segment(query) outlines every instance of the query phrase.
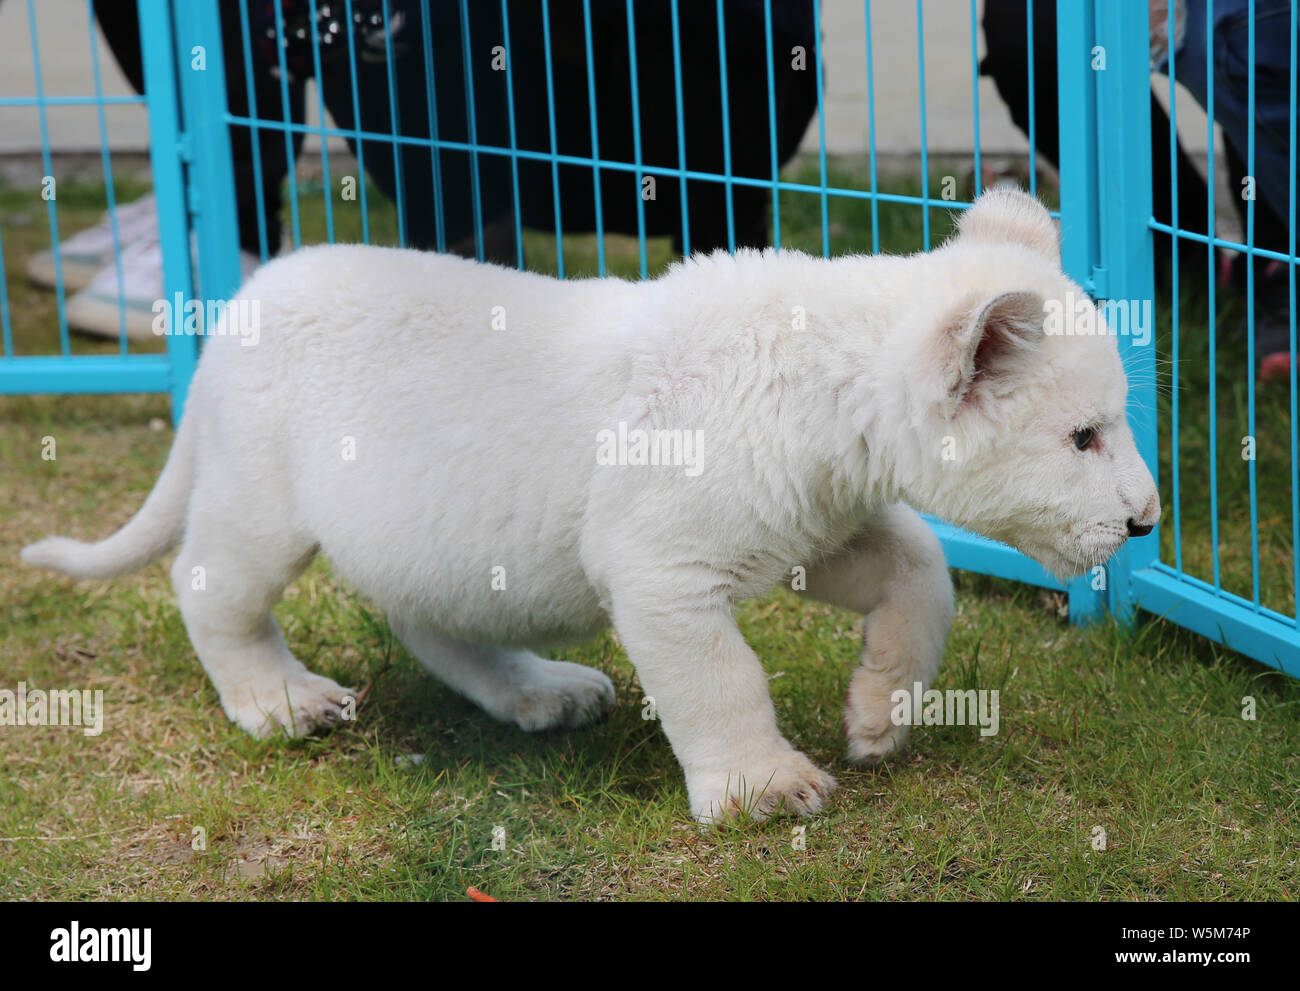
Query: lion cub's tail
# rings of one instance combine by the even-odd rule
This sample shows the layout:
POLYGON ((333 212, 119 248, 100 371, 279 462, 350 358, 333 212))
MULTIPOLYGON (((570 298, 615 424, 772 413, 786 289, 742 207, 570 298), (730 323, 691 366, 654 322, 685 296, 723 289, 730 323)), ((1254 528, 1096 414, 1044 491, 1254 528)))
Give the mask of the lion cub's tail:
POLYGON ((196 416, 192 411, 184 416, 163 471, 143 506, 130 521, 113 535, 98 542, 90 543, 59 536, 49 537, 22 549, 21 558, 29 564, 88 579, 105 579, 137 570, 161 557, 178 542, 183 532, 185 516, 194 477, 196 438, 196 416))

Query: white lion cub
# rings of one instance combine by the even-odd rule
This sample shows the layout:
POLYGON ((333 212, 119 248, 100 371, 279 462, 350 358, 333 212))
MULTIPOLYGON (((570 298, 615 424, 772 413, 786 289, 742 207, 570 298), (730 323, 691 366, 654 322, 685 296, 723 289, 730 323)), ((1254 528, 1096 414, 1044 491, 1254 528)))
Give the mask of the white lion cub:
POLYGON ((219 333, 207 341, 169 461, 141 511, 115 535, 92 544, 54 536, 24 549, 26 562, 91 579, 137 570, 180 544, 172 574, 186 628, 228 716, 251 734, 314 732, 338 719, 346 689, 306 669, 290 652, 269 610, 316 553, 386 611, 394 633, 430 672, 501 720, 538 731, 595 721, 614 703, 612 682, 596 670, 539 656, 534 649, 591 636, 612 622, 683 768, 695 817, 819 810, 835 783, 780 735, 761 663, 739 633, 732 608, 806 569, 806 595, 866 614, 861 662, 850 682, 845 718, 851 758, 873 762, 903 744, 908 728, 891 722, 891 691, 935 678, 952 616, 952 590, 941 548, 917 509, 1014 545, 1063 576, 1106 561, 1131 534, 1146 534, 1159 518, 1159 496, 1125 422, 1126 382, 1114 338, 1045 335, 1045 303, 1083 295, 1061 272, 1057 231, 1045 208, 1026 194, 998 190, 982 196, 944 247, 918 256, 817 258, 789 250, 717 254, 680 263, 655 281, 559 280, 434 254, 351 245, 310 248, 262 267, 239 294, 261 304, 262 334, 256 347, 219 333), (191 588, 193 568, 206 569, 206 589, 191 588))

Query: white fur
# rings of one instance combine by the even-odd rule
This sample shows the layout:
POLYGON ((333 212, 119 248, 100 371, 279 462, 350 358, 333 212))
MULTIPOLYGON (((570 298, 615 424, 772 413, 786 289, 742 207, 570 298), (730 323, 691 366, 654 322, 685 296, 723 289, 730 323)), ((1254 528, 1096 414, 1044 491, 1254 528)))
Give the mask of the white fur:
POLYGON ((269 609, 318 550, 338 573, 387 610, 395 633, 427 669, 498 717, 535 731, 597 719, 614 701, 603 673, 538 657, 531 649, 592 636, 612 621, 684 769, 695 816, 818 810, 835 783, 781 737, 761 665, 738 631, 732 607, 807 568, 808 595, 868 614, 861 665, 852 678, 845 718, 852 758, 875 761, 901 745, 907 728, 890 722, 890 691, 934 679, 952 616, 952 592, 940 545, 913 509, 930 512, 1021 548, 1061 575, 1105 561, 1125 539, 1127 520, 1150 526, 1160 515, 1157 494, 1124 421, 1126 382, 1113 338, 1044 337, 1042 301, 1082 292, 1061 274, 1055 227, 1039 203, 1019 193, 990 192, 963 218, 959 235, 928 255, 822 259, 790 251, 714 255, 685 262, 655 281, 563 281, 433 254, 358 246, 310 247, 258 270, 239 295, 262 301, 260 343, 219 335, 207 340, 172 456, 146 506, 120 533, 94 545, 52 537, 23 551, 28 562, 91 578, 138 568, 180 542, 173 575, 186 628, 230 718, 252 733, 307 732, 338 719, 345 689, 308 671, 289 653, 269 609), (631 428, 703 431, 703 468, 597 465, 597 434, 622 422, 631 428), (1099 428, 1096 449, 1077 451, 1070 434, 1085 424, 1099 428), (194 568, 204 568, 206 589, 193 589, 194 568))

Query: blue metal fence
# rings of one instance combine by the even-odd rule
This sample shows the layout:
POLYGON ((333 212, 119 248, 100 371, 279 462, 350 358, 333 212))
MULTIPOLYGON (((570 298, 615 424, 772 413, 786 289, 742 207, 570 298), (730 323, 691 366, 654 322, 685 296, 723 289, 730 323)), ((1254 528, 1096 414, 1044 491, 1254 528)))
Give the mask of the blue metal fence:
MULTIPOLYGON (((783 244, 782 205, 792 197, 815 197, 820 215, 822 253, 831 254, 831 201, 869 205, 871 251, 881 250, 881 204, 903 204, 921 211, 924 247, 932 245, 932 210, 962 209, 970 203, 930 195, 924 1, 915 0, 920 132, 920 194, 885 190, 879 183, 871 0, 864 0, 866 65, 836 69, 866 73, 867 189, 831 183, 823 113, 817 113, 816 183, 783 176, 778 148, 778 110, 773 0, 761 2, 765 63, 750 85, 766 88, 767 152, 764 168, 736 169, 732 128, 735 98, 728 74, 728 3, 715 0, 718 92, 690 92, 684 82, 685 5, 673 0, 665 8, 671 52, 671 92, 642 93, 638 66, 647 59, 634 0, 624 0, 631 146, 627 157, 603 155, 592 4, 581 2, 581 37, 554 37, 552 0, 529 0, 539 9, 545 114, 539 146, 525 145, 518 124, 519 85, 512 39, 519 43, 519 3, 500 0, 498 36, 475 38, 468 0, 459 1, 459 57, 463 68, 464 138, 453 135, 434 64, 447 56, 446 38, 435 38, 429 0, 418 3, 418 44, 428 86, 419 136, 401 129, 403 92, 394 77, 390 2, 382 2, 375 27, 383 42, 390 129, 376 131, 363 125, 358 77, 360 5, 309 0, 310 67, 321 80, 323 44, 315 26, 333 13, 344 22, 350 82, 350 125, 327 123, 324 87, 317 87, 318 125, 294 119, 285 42, 290 35, 281 0, 276 0, 273 35, 279 79, 278 114, 259 107, 252 69, 255 39, 246 3, 240 2, 238 31, 224 39, 240 47, 248 110, 235 113, 229 104, 218 0, 140 0, 154 183, 161 223, 166 294, 193 294, 196 277, 209 297, 231 294, 240 282, 238 214, 230 142, 231 129, 247 129, 254 172, 262 174, 263 134, 282 137, 287 168, 290 242, 303 243, 295 138, 312 133, 321 139, 326 240, 336 235, 329 138, 351 139, 358 161, 362 240, 370 241, 365 157, 382 147, 393 163, 398 243, 408 242, 406 154, 414 148, 428 156, 436 250, 449 250, 447 213, 456 208, 446 153, 467 157, 474 254, 482 260, 490 234, 484 215, 483 169, 508 163, 514 263, 525 266, 523 169, 548 170, 545 205, 553 219, 556 269, 567 275, 565 179, 576 168, 588 171, 598 273, 606 273, 608 176, 630 176, 638 193, 647 177, 675 181, 680 191, 680 246, 692 251, 691 196, 718 185, 726 192, 725 247, 737 247, 736 194, 749 189, 771 197, 771 243, 783 244), (555 50, 561 43, 585 55, 586 151, 576 151, 562 138, 555 50), (722 155, 716 169, 688 165, 687 101, 717 101, 722 155), (473 63, 500 44, 508 126, 495 140, 480 132, 480 99, 486 99, 473 63), (676 115, 674 152, 647 154, 642 137, 647 100, 671 103, 676 115), (191 68, 198 51, 206 55, 203 72, 191 68), (198 268, 191 270, 191 237, 198 268)), ((1098 299, 1155 300, 1153 233, 1172 235, 1170 409, 1160 417, 1156 347, 1122 335, 1118 342, 1132 381, 1130 421, 1141 452, 1163 488, 1167 520, 1150 536, 1132 539, 1103 572, 1063 585, 1017 551, 935 521, 952 566, 1067 592, 1073 621, 1139 609, 1160 615, 1298 677, 1300 671, 1300 460, 1297 456, 1294 223, 1288 252, 1255 248, 1252 202, 1244 244, 1179 227, 1176 172, 1172 223, 1153 216, 1148 5, 1137 0, 1058 0, 1056 45, 1060 126, 1060 216, 1065 270, 1098 299), (1262 597, 1257 463, 1249 460, 1250 591, 1226 588, 1220 568, 1214 284, 1216 249, 1226 248, 1287 265, 1291 298, 1290 463, 1290 601, 1278 610, 1262 597), (1201 575, 1184 557, 1184 472, 1180 471, 1180 360, 1180 247, 1203 245, 1208 257, 1209 449, 1205 475, 1210 493, 1211 572, 1201 575), (1171 452, 1169 478, 1159 479, 1162 433, 1171 452)), ((118 355, 74 356, 60 303, 58 355, 17 356, 11 340, 0 230, 0 310, 4 333, 0 392, 168 391, 178 415, 196 356, 194 337, 170 337, 165 355, 133 354, 123 333, 118 355)), ((981 187, 978 2, 969 0, 975 194, 981 187)), ((1034 0, 1025 0, 1029 139, 1036 144, 1034 0)), ((1252 266, 1247 274, 1249 341, 1246 398, 1250 436, 1256 432, 1252 266)), ((38 56, 36 97, 0 99, 0 108, 31 107, 39 113, 70 98, 43 95, 38 56)), ((639 273, 648 275, 646 208, 638 194, 634 210, 639 273)), ((821 42, 811 50, 818 111, 825 105, 821 42)), ((1291 198, 1295 192, 1295 72, 1291 72, 1291 198)), ((258 240, 263 259, 274 251, 264 224, 259 181, 258 240)), ((50 241, 59 244, 57 207, 49 202, 50 241)), ((1210 154, 1209 217, 1214 218, 1214 158, 1210 154)), ((111 209, 114 180, 105 150, 104 173, 111 209)), ((105 106, 96 65, 96 94, 77 99, 105 106)), ((1029 188, 1037 193, 1036 159, 1028 160, 1029 188)), ((32 50, 40 52, 31 0, 32 50)), ((812 0, 813 16, 820 24, 822 0, 812 0)), ((1254 172, 1254 129, 1247 168, 1254 172)), ((1293 67, 1296 12, 1291 4, 1293 67)), ((46 139, 44 168, 54 169, 46 139)), ((1170 122, 1172 160, 1177 111, 1170 122)))
MULTIPOLYGON (((32 109, 40 121, 43 176, 56 178, 47 117, 51 109, 82 105, 96 107, 103 174, 116 257, 120 258, 121 246, 116 223, 116 192, 105 119, 106 106, 148 105, 154 189, 161 215, 175 220, 162 226, 169 290, 192 293, 189 271, 190 259, 186 229, 184 177, 178 155, 183 136, 174 61, 177 53, 171 28, 171 4, 165 0, 141 0, 142 23, 146 32, 142 51, 149 96, 106 96, 103 92, 91 0, 85 3, 94 94, 50 96, 46 94, 35 0, 25 0, 35 74, 33 97, 0 96, 0 112, 32 109)), ((57 308, 57 345, 54 353, 20 353, 14 340, 9 281, 13 276, 5 256, 3 227, 0 223, 0 324, 3 334, 0 356, 0 394, 170 392, 179 411, 198 354, 194 337, 169 337, 165 354, 133 352, 123 325, 116 354, 73 353, 65 304, 67 298, 60 248, 57 194, 46 199, 46 213, 53 258, 57 308)))

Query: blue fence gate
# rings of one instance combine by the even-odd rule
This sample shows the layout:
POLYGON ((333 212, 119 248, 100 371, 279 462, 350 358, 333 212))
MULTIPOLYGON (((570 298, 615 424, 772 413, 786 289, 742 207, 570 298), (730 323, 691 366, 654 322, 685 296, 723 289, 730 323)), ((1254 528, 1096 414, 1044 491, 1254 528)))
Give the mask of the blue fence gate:
MULTIPOLYGON (((974 195, 981 190, 978 0, 914 0, 920 129, 918 182, 879 182, 872 0, 862 0, 866 64, 832 67, 866 77, 862 181, 839 181, 826 147, 824 45, 816 30, 831 0, 474 0, 273 0, 138 0, 146 97, 104 97, 96 60, 94 95, 50 96, 43 89, 35 0, 26 0, 35 70, 34 96, 0 97, 0 112, 33 112, 41 121, 44 176, 57 176, 45 119, 64 104, 97 106, 108 206, 115 196, 103 110, 114 103, 148 102, 152 172, 164 266, 164 298, 230 295, 240 283, 241 215, 245 249, 255 226, 263 259, 278 248, 264 197, 280 196, 275 166, 286 172, 287 241, 372 239, 372 215, 391 201, 396 242, 524 265, 541 244, 556 274, 605 273, 614 252, 625 251, 642 277, 650 273, 653 237, 668 232, 678 252, 771 240, 778 248, 796 239, 792 208, 817 230, 810 248, 832 254, 837 211, 850 209, 863 251, 888 248, 887 210, 919 211, 925 249, 949 211, 970 205, 933 183, 927 119, 926 16, 969 20, 972 90, 941 96, 971 106, 974 195), (299 181, 300 141, 310 133, 321 140, 320 180, 299 181), (258 203, 252 228, 237 188, 237 169, 251 169, 258 203), (811 119, 818 146, 802 167, 786 166, 811 119), (341 172, 331 140, 348 141, 356 169, 341 172), (314 78, 315 124, 305 114, 307 77, 314 78), (629 248, 612 239, 616 229, 634 235, 629 248), (755 203, 771 213, 756 230, 755 203)), ((1294 676, 1300 676, 1300 465, 1297 449, 1294 223, 1285 251, 1255 245, 1256 202, 1248 199, 1243 240, 1216 234, 1215 154, 1210 153, 1206 230, 1179 217, 1176 103, 1169 112, 1170 204, 1153 202, 1152 35, 1215 37, 1215 0, 1169 0, 1166 25, 1152 24, 1142 0, 1058 0, 1053 80, 1043 76, 1045 0, 1022 0, 1029 146, 1037 145, 1035 101, 1048 83, 1059 115, 1060 215, 1065 270, 1098 300, 1147 301, 1161 314, 1157 340, 1118 339, 1131 382, 1130 421, 1141 452, 1160 485, 1166 515, 1155 533, 1131 540, 1105 568, 1065 586, 1015 550, 934 521, 952 566, 1068 593, 1072 620, 1139 610, 1158 614, 1294 676), (1290 291, 1290 376, 1285 400, 1274 390, 1257 418, 1255 284, 1259 262, 1276 262, 1290 291), (1216 334, 1216 283, 1234 256, 1245 261, 1246 369, 1234 377, 1224 336, 1216 334), (1205 316, 1181 301, 1189 287, 1209 292, 1205 316), (1168 288, 1157 294, 1157 266, 1168 288)), ((22 270, 6 251, 0 218, 0 310, 4 333, 0 393, 168 391, 178 417, 197 355, 197 338, 169 335, 164 352, 136 353, 124 327, 114 353, 78 354, 70 337, 60 284, 56 353, 22 354, 11 335, 10 285, 22 270)), ((1290 71, 1289 203, 1295 203, 1295 70, 1290 71)), ((1255 0, 1248 0, 1245 65, 1255 63, 1255 0)), ((1255 180, 1256 130, 1251 125, 1243 159, 1247 179, 1255 180)), ((56 260, 60 236, 57 197, 45 208, 56 260)), ((1212 148, 1215 65, 1207 55, 1209 124, 1212 148)), ((1291 60, 1295 64, 1296 0, 1289 0, 1291 60)), ((1255 120, 1256 83, 1252 70, 1245 99, 1255 120)), ((1036 157, 1030 151, 1026 182, 1037 193, 1036 157)), ((85 0, 94 59, 93 3, 85 0)))
MULTIPOLYGON (((96 109, 103 179, 115 256, 120 259, 123 242, 117 221, 118 209, 115 178, 110 154, 106 110, 120 106, 145 105, 148 109, 153 194, 157 201, 167 290, 192 296, 193 288, 186 202, 187 166, 195 151, 192 135, 201 118, 192 112, 187 129, 177 74, 178 45, 203 29, 194 17, 203 5, 140 0, 142 66, 147 96, 108 96, 104 95, 92 2, 86 0, 83 31, 88 31, 87 55, 95 85, 93 94, 47 95, 42 67, 41 21, 35 0, 26 0, 26 16, 34 69, 33 96, 0 95, 0 115, 25 111, 37 114, 41 137, 41 175, 32 179, 31 196, 35 199, 44 192, 57 312, 57 340, 50 347, 48 340, 27 348, 15 341, 10 282, 23 276, 22 259, 6 255, 4 223, 0 220, 0 331, 4 347, 0 356, 0 394, 165 392, 171 395, 178 416, 197 358, 197 341, 194 337, 168 336, 163 350, 134 348, 123 326, 115 349, 76 347, 69 331, 67 309, 68 293, 61 242, 57 191, 60 174, 53 157, 49 117, 66 107, 90 106, 96 109)), ((54 22, 54 29, 69 31, 75 27, 54 22)))

